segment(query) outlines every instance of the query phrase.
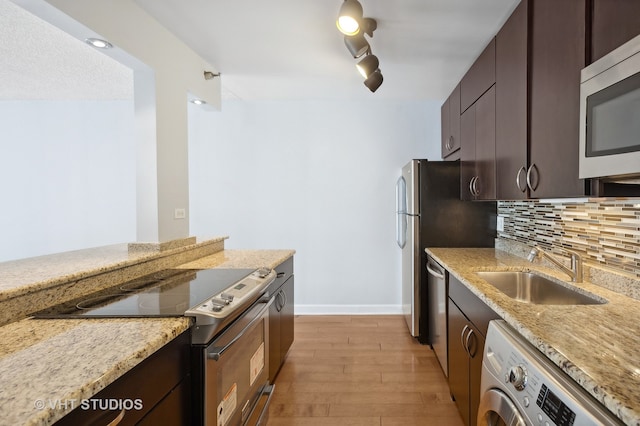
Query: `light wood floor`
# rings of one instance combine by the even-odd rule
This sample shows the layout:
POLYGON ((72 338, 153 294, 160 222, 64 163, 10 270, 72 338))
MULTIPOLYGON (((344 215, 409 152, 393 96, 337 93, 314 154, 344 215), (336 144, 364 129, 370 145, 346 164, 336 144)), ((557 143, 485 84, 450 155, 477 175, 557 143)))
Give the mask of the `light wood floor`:
POLYGON ((419 425, 462 426, 462 421, 450 396, 446 379, 431 348, 419 344, 409 335, 403 316, 298 316, 295 320, 295 341, 281 370, 275 381, 276 389, 270 406, 268 426, 316 426, 320 425, 343 426, 408 426, 419 425))

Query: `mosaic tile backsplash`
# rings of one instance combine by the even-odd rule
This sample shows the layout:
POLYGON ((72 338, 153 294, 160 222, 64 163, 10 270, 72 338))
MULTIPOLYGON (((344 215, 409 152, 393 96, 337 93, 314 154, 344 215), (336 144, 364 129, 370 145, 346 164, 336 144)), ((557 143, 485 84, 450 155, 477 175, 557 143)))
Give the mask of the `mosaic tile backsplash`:
POLYGON ((570 201, 553 202, 544 200, 514 201, 498 201, 498 215, 504 217, 504 232, 498 232, 498 238, 533 245, 534 242, 558 254, 563 254, 561 248, 567 248, 579 252, 583 258, 593 264, 598 264, 640 278, 640 199, 582 199, 576 202, 570 201))

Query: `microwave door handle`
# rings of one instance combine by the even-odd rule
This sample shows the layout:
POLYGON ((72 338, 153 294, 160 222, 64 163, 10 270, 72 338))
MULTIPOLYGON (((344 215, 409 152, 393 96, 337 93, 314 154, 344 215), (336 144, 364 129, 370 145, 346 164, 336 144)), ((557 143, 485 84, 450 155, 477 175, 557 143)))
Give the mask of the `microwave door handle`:
POLYGON ((218 361, 225 351, 227 350, 242 337, 247 331, 251 329, 256 322, 261 320, 265 312, 269 309, 275 298, 271 298, 260 310, 254 317, 237 335, 232 338, 232 340, 225 345, 221 347, 215 347, 211 348, 211 351, 207 353, 207 358, 212 359, 218 361))

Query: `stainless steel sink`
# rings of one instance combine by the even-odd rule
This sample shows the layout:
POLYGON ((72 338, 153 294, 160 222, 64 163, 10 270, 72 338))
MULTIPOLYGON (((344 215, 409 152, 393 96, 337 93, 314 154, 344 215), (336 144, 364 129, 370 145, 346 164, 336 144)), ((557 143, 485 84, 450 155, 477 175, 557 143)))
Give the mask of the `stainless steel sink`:
POLYGON ((526 303, 548 305, 578 305, 601 304, 608 303, 605 299, 592 295, 585 294, 562 285, 544 277, 531 272, 511 271, 495 271, 490 272, 477 272, 477 275, 481 277, 506 295, 516 300, 526 303))

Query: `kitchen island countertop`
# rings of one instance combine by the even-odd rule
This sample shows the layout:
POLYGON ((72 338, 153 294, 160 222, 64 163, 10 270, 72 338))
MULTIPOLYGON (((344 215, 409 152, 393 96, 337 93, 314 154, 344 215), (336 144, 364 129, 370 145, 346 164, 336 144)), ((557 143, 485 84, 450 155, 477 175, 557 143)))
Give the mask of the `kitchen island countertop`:
POLYGON ((601 305, 537 305, 520 302, 507 296, 478 276, 476 272, 505 270, 534 271, 568 283, 567 277, 558 270, 530 263, 525 259, 501 250, 490 248, 429 248, 426 252, 433 257, 527 340, 627 425, 640 425, 640 336, 638 325, 640 321, 640 301, 587 282, 572 285, 606 299, 608 303, 601 305))
MULTIPOLYGON (((63 417, 82 401, 96 394, 191 326, 191 318, 132 318, 110 319, 25 319, 0 327, 0 413, 0 425, 48 425, 63 417)), ((189 269, 274 267, 295 254, 294 250, 225 250, 176 267, 189 269)))

